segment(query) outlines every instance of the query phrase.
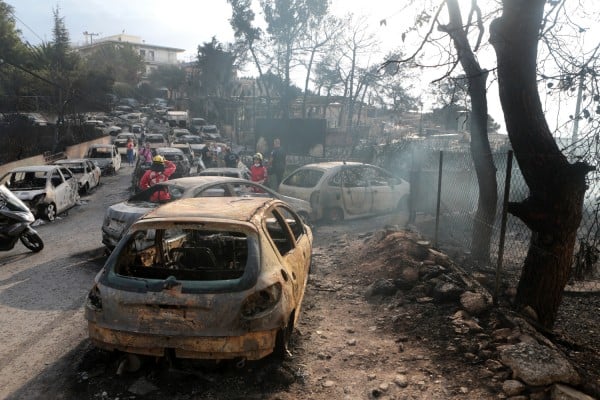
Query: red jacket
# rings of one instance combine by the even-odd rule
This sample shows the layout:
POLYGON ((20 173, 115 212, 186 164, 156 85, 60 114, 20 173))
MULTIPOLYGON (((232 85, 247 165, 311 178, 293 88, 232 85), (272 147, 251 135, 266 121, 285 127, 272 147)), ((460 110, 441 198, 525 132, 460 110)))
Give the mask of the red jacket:
MULTIPOLYGON (((150 170, 146 171, 140 180, 139 185, 140 189, 144 190, 156 184, 164 182, 168 180, 171 175, 175 172, 176 168, 176 164, 168 160, 165 160, 165 168, 162 172, 150 170)), ((152 194, 150 200, 153 201, 170 200, 170 194, 165 191, 159 191, 152 194)))
POLYGON ((265 184, 268 176, 267 173, 267 168, 263 165, 255 166, 257 165, 253 164, 250 169, 251 181, 256 182, 261 184, 265 184))

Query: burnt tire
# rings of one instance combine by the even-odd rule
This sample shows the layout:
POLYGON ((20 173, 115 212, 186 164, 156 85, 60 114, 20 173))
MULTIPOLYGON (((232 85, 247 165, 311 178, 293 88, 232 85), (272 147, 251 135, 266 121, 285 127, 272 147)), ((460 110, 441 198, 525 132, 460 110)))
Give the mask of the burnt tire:
POLYGON ((331 223, 338 223, 343 221, 344 219, 344 213, 342 209, 338 207, 334 207, 326 210, 326 213, 325 213, 327 221, 331 223))
POLYGON ((42 218, 43 218, 48 221, 53 221, 56 219, 57 213, 56 205, 53 202, 42 207, 40 214, 41 214, 42 218))
POLYGON ((289 318, 288 323, 285 327, 281 329, 277 332, 275 344, 273 354, 277 359, 282 361, 290 356, 289 345, 290 339, 292 335, 293 329, 294 313, 293 311, 289 318))
POLYGON ((40 251, 44 248, 44 244, 42 239, 37 233, 33 232, 26 232, 19 237, 20 240, 23 245, 30 250, 36 253, 40 251))
POLYGON ((89 184, 87 181, 83 187, 82 186, 80 193, 84 195, 90 194, 89 193, 90 189, 89 184))

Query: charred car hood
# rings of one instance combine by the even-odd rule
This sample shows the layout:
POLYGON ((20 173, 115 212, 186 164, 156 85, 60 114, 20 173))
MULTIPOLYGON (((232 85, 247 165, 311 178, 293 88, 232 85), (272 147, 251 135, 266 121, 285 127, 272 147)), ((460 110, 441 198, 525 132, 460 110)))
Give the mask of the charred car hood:
POLYGON ((107 217, 118 220, 119 221, 126 222, 128 227, 139 218, 160 205, 158 203, 146 202, 141 201, 139 202, 123 202, 115 204, 109 207, 107 211, 107 217))

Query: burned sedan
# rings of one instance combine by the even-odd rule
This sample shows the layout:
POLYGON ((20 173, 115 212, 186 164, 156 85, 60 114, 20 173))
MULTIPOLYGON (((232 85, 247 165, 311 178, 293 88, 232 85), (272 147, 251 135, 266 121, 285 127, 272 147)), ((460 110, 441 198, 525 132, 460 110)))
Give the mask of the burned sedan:
POLYGON ((0 183, 2 183, 27 205, 36 218, 43 218, 52 222, 57 215, 78 204, 80 199, 78 191, 78 183, 77 179, 68 168, 56 165, 39 165, 14 168, 0 179, 0 183))
POLYGON ((136 222, 111 255, 98 275, 86 301, 85 311, 91 342, 100 348, 142 355, 216 360, 221 359, 260 359, 272 353, 285 356, 287 344, 299 317, 311 261, 312 231, 288 205, 276 199, 230 198, 181 199, 159 207, 136 222))
POLYGON ((162 204, 183 198, 198 197, 236 197, 247 196, 276 198, 284 201, 291 205, 292 209, 308 221, 312 215, 312 209, 307 201, 280 195, 276 192, 259 184, 242 179, 216 176, 200 176, 174 179, 153 186, 132 196, 126 201, 114 204, 107 209, 102 228, 102 242, 110 251, 114 248, 130 226, 142 216, 162 204))

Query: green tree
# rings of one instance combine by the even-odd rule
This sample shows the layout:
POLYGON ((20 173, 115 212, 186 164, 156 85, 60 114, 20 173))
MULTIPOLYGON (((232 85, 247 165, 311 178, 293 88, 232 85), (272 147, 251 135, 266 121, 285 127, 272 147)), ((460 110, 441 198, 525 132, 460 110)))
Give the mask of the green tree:
POLYGON ((90 71, 102 72, 112 76, 113 80, 131 85, 137 85, 141 77, 145 70, 145 65, 141 56, 129 43, 118 44, 107 42, 103 44, 98 44, 92 52, 85 56, 85 62, 86 68, 90 71))
POLYGON ((160 66, 155 70, 152 71, 149 77, 149 81, 156 87, 167 87, 169 94, 169 100, 172 100, 174 93, 180 89, 186 80, 186 72, 177 66, 170 65, 168 66, 160 66))

